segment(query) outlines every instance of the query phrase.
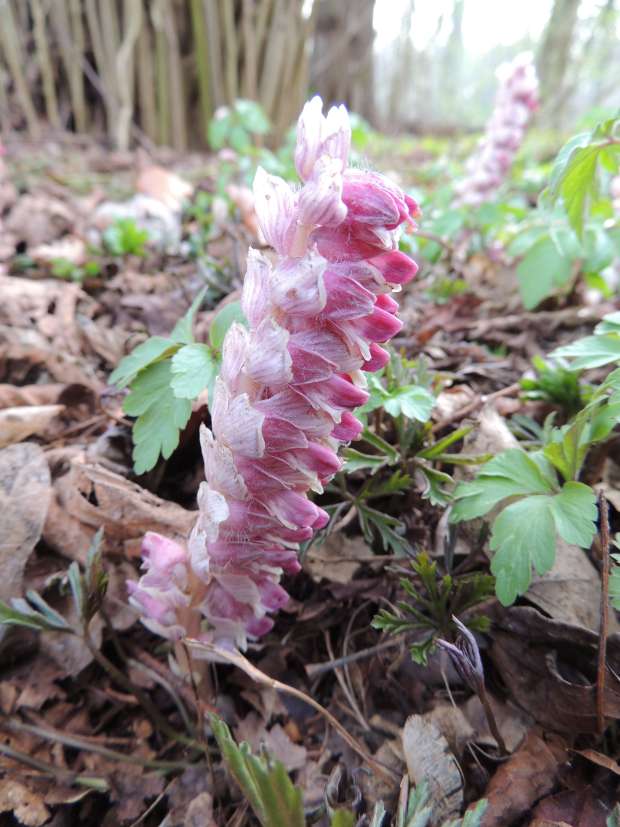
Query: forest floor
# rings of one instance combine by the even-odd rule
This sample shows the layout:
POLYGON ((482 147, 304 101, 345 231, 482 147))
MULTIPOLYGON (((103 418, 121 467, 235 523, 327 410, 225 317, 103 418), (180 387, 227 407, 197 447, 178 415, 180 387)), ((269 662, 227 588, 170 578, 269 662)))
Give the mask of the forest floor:
MULTIPOLYGON (((237 210, 216 215, 197 259, 191 240, 204 216, 179 210, 188 193, 215 191, 215 159, 108 152, 89 142, 10 147, 0 172, 0 598, 7 600, 35 590, 70 621, 74 612, 66 579, 71 561, 84 565, 95 531, 103 527, 102 547, 109 585, 102 609, 90 624, 88 645, 80 636, 8 626, 0 640, 0 825, 231 825, 256 824, 214 749, 205 757, 204 713, 214 709, 229 723, 237 740, 266 746, 291 772, 309 811, 321 804, 329 777, 338 762, 351 773, 339 787, 343 801, 362 797, 368 812, 380 797, 393 808, 402 774, 427 775, 440 818, 454 818, 473 801, 488 799, 483 825, 604 827, 620 794, 620 728, 611 720, 603 738, 597 731, 595 700, 601 591, 597 543, 589 553, 567 546, 555 567, 510 609, 489 597, 480 610, 492 620, 491 632, 479 636, 488 694, 508 755, 501 755, 477 697, 459 678, 445 654, 434 652, 425 667, 411 661, 408 634, 389 636, 370 627, 376 611, 404 597, 398 580, 410 571, 407 560, 366 542, 354 510, 303 556, 303 572, 285 583, 293 598, 268 636, 249 648, 248 657, 261 672, 318 700, 372 759, 371 767, 312 706, 227 664, 211 667, 212 695, 205 699, 168 665, 167 644, 147 631, 127 604, 125 581, 137 578, 141 538, 147 530, 182 538, 189 533, 203 469, 197 446, 197 427, 210 418, 199 399, 174 455, 139 477, 132 470, 131 422, 122 411, 123 393, 109 384, 109 375, 124 355, 148 336, 168 334, 206 282, 209 302, 196 314, 195 339, 204 342, 216 305, 239 294, 248 246, 255 242, 255 222, 242 193, 233 196, 237 210), (141 256, 101 250, 101 236, 112 202, 138 194, 150 199, 146 208, 156 239, 141 256), (163 205, 153 218, 152 199, 163 205)), ((399 297, 404 327, 393 346, 442 380, 429 428, 438 439, 460 426, 473 425, 462 448, 468 455, 496 454, 511 444, 510 417, 527 415, 542 423, 548 403, 525 399, 520 383, 535 356, 587 334, 613 303, 585 304, 577 291, 534 312, 522 311, 513 270, 482 252, 463 260, 449 244, 431 276, 410 283, 399 297), (439 296, 428 285, 462 278, 467 290, 439 296)), ((403 522, 411 549, 427 552, 443 573, 448 565, 455 574, 488 570, 480 524, 456 531, 448 526, 445 509, 429 504, 416 480, 408 492, 385 501, 383 508, 403 522)), ((608 688, 620 716, 620 636, 610 618, 608 688)), ((585 469, 620 510, 613 454, 604 468, 585 469)))

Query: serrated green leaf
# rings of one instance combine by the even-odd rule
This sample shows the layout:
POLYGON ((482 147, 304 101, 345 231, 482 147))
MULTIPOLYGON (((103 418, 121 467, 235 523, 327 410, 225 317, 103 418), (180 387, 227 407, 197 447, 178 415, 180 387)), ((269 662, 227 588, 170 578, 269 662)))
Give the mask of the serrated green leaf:
POLYGON ((605 317, 595 326, 595 334, 620 333, 620 311, 603 316, 605 317))
POLYGON ((207 287, 201 289, 184 315, 176 324, 169 337, 175 342, 183 344, 190 344, 194 341, 193 334, 193 324, 195 316, 207 292, 207 287))
POLYGON ((572 259, 567 257, 560 253, 550 236, 546 235, 534 244, 527 253, 516 269, 522 301, 526 309, 531 310, 546 298, 554 294, 557 289, 566 285, 571 277, 572 269, 572 259))
POLYGON ((495 552, 491 564, 491 572, 496 576, 496 593, 501 603, 506 606, 512 604, 518 596, 526 592, 531 582, 531 570, 533 565, 540 576, 550 570, 555 558, 555 527, 550 505, 550 497, 539 495, 525 498, 506 507, 494 521, 490 543, 491 550, 495 552))
POLYGON ((384 456, 366 454, 351 448, 346 448, 342 451, 342 455, 345 461, 344 471, 347 473, 353 473, 360 470, 367 469, 372 470, 373 473, 385 466, 389 462, 389 458, 384 456))
POLYGON ((559 494, 550 499, 551 511, 558 534, 568 543, 586 548, 590 547, 597 530, 596 522, 598 515, 595 493, 590 486, 577 482, 566 482, 559 494))
POLYGON ((247 327, 248 323, 243 313, 240 302, 231 302, 223 307, 216 315, 211 323, 209 330, 209 340, 211 345, 215 350, 220 351, 226 334, 228 330, 234 322, 240 323, 247 327))
POLYGON ((151 337, 136 347, 131 353, 124 357, 110 376, 110 382, 122 388, 128 385, 136 376, 142 370, 152 363, 168 357, 178 349, 178 344, 170 338, 160 337, 151 337))
POLYGON ((229 109, 222 109, 218 111, 218 115, 210 120, 208 128, 208 140, 212 149, 216 151, 223 148, 226 142, 231 126, 231 114, 229 109))
POLYGON ((134 449, 133 454, 135 472, 140 474, 154 467, 160 454, 166 459, 170 456, 178 444, 180 432, 186 425, 191 413, 191 400, 177 398, 171 388, 171 364, 169 360, 151 365, 141 372, 132 385, 132 390, 125 400, 124 409, 127 414, 138 417, 133 426, 134 449))
POLYGON ((131 391, 125 399, 123 405, 124 412, 130 416, 141 416, 170 392, 171 374, 171 362, 167 360, 150 364, 142 371, 132 384, 131 391))
POLYGON ((504 452, 491 460, 481 467, 475 480, 458 484, 454 494, 455 500, 450 517, 451 522, 458 522, 482 516, 504 499, 514 496, 550 493, 554 491, 554 481, 551 474, 537 462, 535 457, 516 447, 504 452))
POLYGON ((562 178, 559 188, 571 226, 580 238, 583 233, 583 227, 590 200, 595 197, 598 188, 598 184, 596 176, 600 147, 595 145, 578 147, 573 150, 562 178))
POLYGON ((574 370, 596 368, 614 362, 620 361, 620 336, 615 333, 610 333, 603 335, 595 335, 583 338, 555 350, 550 354, 554 357, 572 359, 571 366, 574 370))
MULTIPOLYGON (((210 346, 200 343, 193 343, 184 346, 174 354, 171 363, 171 387, 175 397, 195 400, 204 389, 212 387, 218 370, 218 366, 210 346)), ((208 399, 211 403, 211 393, 208 399)))
POLYGON ((407 385, 390 392, 383 402, 384 409, 393 417, 403 414, 406 418, 422 422, 428 421, 435 403, 435 397, 426 388, 415 385, 407 385))

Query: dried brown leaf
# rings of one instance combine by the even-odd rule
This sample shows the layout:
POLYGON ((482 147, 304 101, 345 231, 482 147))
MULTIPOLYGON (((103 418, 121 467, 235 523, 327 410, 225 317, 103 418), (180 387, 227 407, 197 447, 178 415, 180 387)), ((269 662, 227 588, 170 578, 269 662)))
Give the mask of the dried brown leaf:
POLYGON ((0 599, 5 600, 21 595, 23 573, 27 560, 41 536, 51 497, 50 473, 43 451, 33 443, 20 443, 4 448, 0 453, 0 512, 3 516, 0 525, 0 599))
POLYGON ((532 731, 521 746, 506 763, 501 765, 491 780, 484 795, 488 803, 482 822, 482 827, 509 827, 524 815, 529 813, 536 802, 553 790, 560 767, 567 757, 566 750, 560 742, 546 742, 532 731))
POLYGON ((460 813, 463 802, 463 783, 459 767, 446 739, 435 724, 423 715, 412 715, 407 718, 402 734, 403 750, 411 783, 415 785, 427 780, 436 816, 439 820, 448 819, 460 813))

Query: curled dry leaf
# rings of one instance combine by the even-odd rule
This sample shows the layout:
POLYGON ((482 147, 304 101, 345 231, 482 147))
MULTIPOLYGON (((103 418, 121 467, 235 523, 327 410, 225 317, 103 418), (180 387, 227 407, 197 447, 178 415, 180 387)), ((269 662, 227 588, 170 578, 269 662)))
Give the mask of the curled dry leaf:
POLYGON ((605 827, 612 808, 605 805, 591 788, 587 787, 582 790, 576 791, 570 790, 548 797, 539 803, 533 814, 534 818, 530 827, 585 827, 605 827))
POLYGON ((425 716, 412 715, 407 718, 402 734, 403 750, 411 783, 416 785, 426 780, 429 784, 431 799, 434 805, 433 811, 440 822, 460 813, 463 802, 463 781, 457 761, 450 749, 447 741, 436 725, 425 716))
POLYGON ((45 805, 43 797, 38 793, 29 789, 21 783, 10 778, 0 781, 0 813, 13 813, 17 822, 28 827, 40 827, 47 822, 51 814, 45 805))
POLYGON ((249 743, 254 753, 258 753, 262 744, 271 755, 282 762, 288 771, 299 770, 304 766, 307 756, 307 752, 305 748, 294 743, 280 724, 276 724, 268 730, 263 720, 255 713, 251 712, 243 719, 239 723, 235 729, 235 734, 238 741, 245 741, 249 743))
POLYGON ((57 454, 53 469, 53 496, 43 534, 45 541, 55 550, 64 555, 83 562, 86 551, 96 530, 103 526, 107 550, 131 557, 138 556, 143 535, 149 530, 179 538, 186 538, 196 516, 175 503, 165 501, 126 479, 98 465, 86 463, 82 455, 69 452, 57 454))
MULTIPOLYGON (((497 610, 495 614, 493 644, 489 653, 514 701, 540 724, 551 731, 574 734, 596 732, 596 668, 598 644, 598 635, 583 628, 555 621, 528 607, 513 607, 507 610, 497 610)), ((620 717, 620 635, 614 634, 608 638, 607 653, 607 668, 604 703, 605 715, 613 720, 620 717)))
POLYGON ((560 767, 567 757, 564 745, 560 742, 546 742, 538 735, 531 732, 522 745, 505 764, 501 765, 492 778, 484 794, 488 803, 481 827, 510 827, 523 816, 529 814, 536 802, 553 790, 560 767))
POLYGON ((0 448, 19 442, 33 435, 43 436, 48 427, 52 422, 65 408, 61 405, 38 405, 34 406, 24 406, 7 408, 0 411, 0 448))
MULTIPOLYGON (((498 727, 509 752, 513 752, 523 740, 526 734, 534 724, 534 719, 529 715, 510 702, 504 704, 487 691, 487 697, 498 727)), ((470 723, 475 733, 475 742, 492 748, 496 747, 496 741, 490 731, 487 718, 479 698, 474 694, 463 707, 463 712, 470 723)))
POLYGON ((372 551, 361 536, 349 538, 339 533, 328 536, 323 544, 311 546, 303 562, 304 570, 317 582, 323 579, 342 584, 348 584, 361 565, 357 558, 368 559, 372 556, 372 551))
POLYGON ((155 199, 165 204, 171 210, 180 212, 183 205, 192 195, 194 187, 177 174, 157 165, 149 165, 142 168, 136 180, 136 191, 141 194, 155 199))
POLYGON ((30 555, 41 536, 51 497, 50 473, 43 451, 33 443, 20 443, 4 448, 0 453, 0 513, 2 517, 0 524, 0 599, 5 600, 21 595, 24 568, 30 555))

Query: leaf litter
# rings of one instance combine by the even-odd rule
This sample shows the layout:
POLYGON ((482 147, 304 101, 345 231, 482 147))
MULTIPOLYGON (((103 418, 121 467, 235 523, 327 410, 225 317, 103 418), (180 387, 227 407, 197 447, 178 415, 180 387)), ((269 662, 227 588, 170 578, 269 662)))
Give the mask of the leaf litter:
MULTIPOLYGON (((169 669, 158 640, 143 629, 126 603, 125 580, 135 578, 141 537, 149 529, 181 539, 188 535, 200 473, 194 451, 199 422, 208 421, 208 395, 192 405, 194 367, 209 359, 207 330, 220 301, 238 287, 247 245, 258 241, 256 221, 247 187, 229 186, 228 196, 238 213, 218 216, 219 236, 210 242, 219 292, 182 261, 191 221, 182 209, 204 172, 177 158, 179 172, 127 156, 118 167, 128 198, 120 202, 105 153, 90 148, 96 180, 87 202, 68 187, 31 174, 25 193, 4 183, 1 193, 7 218, 0 253, 0 419, 3 447, 0 451, 0 598, 11 599, 34 589, 73 623, 66 569, 71 560, 84 566, 95 531, 103 526, 102 551, 110 580, 101 618, 90 622, 90 637, 98 656, 74 636, 9 628, 2 638, 0 745, 0 810, 26 825, 53 824, 55 814, 70 813, 82 824, 113 824, 216 825, 237 812, 237 824, 250 823, 216 753, 207 761, 197 745, 204 736, 200 723, 210 704, 169 669), (108 256, 101 272, 78 284, 52 277, 53 262, 62 259, 76 269, 87 266, 89 247, 123 216, 147 228, 156 242, 147 246, 146 259, 108 256), (167 375, 152 407, 111 386, 109 378, 124 354, 147 352, 157 374, 167 375), (131 419, 158 408, 163 457, 153 468, 150 455, 132 469, 131 419), (194 336, 167 364, 149 336, 167 337, 204 285, 212 292, 195 317, 194 336), (140 704, 141 686, 175 733, 190 744, 176 742, 140 704), (16 249, 27 250, 34 264, 26 274, 15 271, 16 249), (126 685, 102 668, 101 656, 130 676, 126 685), (161 395, 173 380, 177 393, 169 405, 161 395)), ((576 489, 555 490, 539 466, 500 458, 517 444, 506 417, 540 413, 520 395, 518 385, 534 354, 568 342, 611 309, 606 306, 523 313, 505 286, 507 275, 482 254, 467 264, 476 292, 436 306, 417 284, 404 293, 405 333, 398 345, 447 378, 433 411, 434 428, 440 436, 465 423, 475 428, 459 449, 467 456, 497 456, 490 494, 479 476, 462 504, 475 497, 496 501, 500 485, 510 498, 539 497, 541 527, 557 526, 563 537, 541 563, 523 603, 505 610, 492 599, 484 611, 494 625, 480 640, 491 707, 511 756, 501 762, 481 704, 441 654, 430 654, 427 667, 412 663, 408 650, 416 636, 406 632, 394 642, 369 626, 378 609, 404 599, 399 580, 408 562, 362 528, 354 502, 352 512, 335 511, 330 534, 306 551, 303 571, 291 585, 293 601, 251 656, 269 676, 317 700, 391 777, 407 772, 412 784, 430 782, 430 797, 446 818, 483 797, 489 802, 482 825, 604 825, 619 792, 617 760, 600 751, 596 722, 596 662, 600 582, 597 557, 583 551, 593 531, 592 504, 576 489)), ((279 758, 305 792, 307 807, 320 806, 328 777, 339 764, 357 773, 361 757, 304 701, 252 683, 246 675, 217 668, 217 706, 238 738, 279 758)), ((482 566, 490 550, 516 547, 509 520, 521 520, 518 498, 490 540, 479 519, 455 533, 429 501, 398 492, 398 481, 377 500, 400 525, 382 529, 394 544, 403 531, 410 546, 453 555, 465 570, 482 566)), ((620 718, 620 639, 612 616, 603 707, 609 722, 620 718)), ((359 785, 368 813, 382 795, 394 807, 399 785, 384 779, 359 785)), ((385 407, 414 418, 430 396, 417 386, 415 399, 403 388, 385 407)), ((477 467, 463 464, 456 475, 468 486, 477 467)), ((66 172, 74 161, 61 155, 66 172)))

